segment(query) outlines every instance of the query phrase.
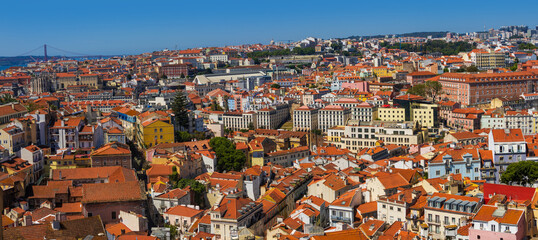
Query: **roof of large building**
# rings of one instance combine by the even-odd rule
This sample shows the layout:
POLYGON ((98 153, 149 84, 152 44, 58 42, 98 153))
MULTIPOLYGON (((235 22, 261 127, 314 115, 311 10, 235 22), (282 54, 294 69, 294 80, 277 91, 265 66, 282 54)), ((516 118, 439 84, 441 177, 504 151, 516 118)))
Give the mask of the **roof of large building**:
POLYGON ((488 205, 483 205, 480 209, 476 214, 473 219, 473 221, 480 221, 484 222, 495 221, 499 223, 504 224, 517 225, 519 221, 522 217, 524 213, 524 210, 514 209, 503 209, 499 207, 488 205))
POLYGON ((492 128, 491 133, 495 142, 523 142, 525 141, 524 136, 521 129, 493 129, 492 128))
POLYGON ((27 226, 12 227, 8 228, 3 231, 3 240, 16 240, 25 239, 32 240, 53 239, 83 239, 91 235, 94 240, 107 240, 105 229, 100 217, 99 215, 91 217, 64 221, 59 223, 60 230, 53 230, 51 224, 42 224, 27 226))
POLYGON ((92 156, 101 156, 114 155, 118 155, 131 154, 131 152, 128 145, 117 142, 113 142, 105 145, 91 153, 92 156))
POLYGON ((129 182, 119 182, 103 183, 87 184, 83 184, 83 193, 82 202, 83 204, 94 203, 119 202, 128 201, 141 201, 146 199, 146 195, 142 190, 138 182, 139 181, 131 181, 129 182))
POLYGON ((136 175, 134 170, 121 167, 122 166, 109 166, 105 167, 80 168, 70 169, 56 169, 52 170, 52 180, 76 180, 91 179, 108 178, 110 182, 114 182, 137 181, 136 175))
POLYGON ((203 211, 198 209, 195 209, 190 207, 179 205, 171 208, 166 211, 165 214, 180 216, 188 217, 192 218, 204 212, 203 211))

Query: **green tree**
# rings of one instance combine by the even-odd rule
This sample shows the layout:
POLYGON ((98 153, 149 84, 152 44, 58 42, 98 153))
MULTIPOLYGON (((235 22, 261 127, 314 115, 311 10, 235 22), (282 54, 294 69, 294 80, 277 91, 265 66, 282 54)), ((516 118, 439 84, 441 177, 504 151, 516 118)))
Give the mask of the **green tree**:
POLYGON ((18 102, 18 100, 17 100, 10 94, 4 94, 0 99, 0 104, 5 104, 13 102, 18 102))
POLYGON ((212 111, 223 111, 224 109, 218 104, 217 104, 216 100, 213 100, 210 107, 212 111))
POLYGON ((178 238, 178 227, 173 225, 167 224, 165 224, 165 228, 166 227, 170 229, 170 239, 176 239, 177 236, 178 238))
POLYGON ((512 71, 516 71, 518 69, 518 65, 519 64, 515 63, 511 66, 510 67, 511 72, 512 71))
POLYGON ((194 199, 196 204, 200 206, 204 205, 204 195, 206 191, 206 186, 201 183, 193 179, 189 179, 183 178, 177 182, 177 187, 182 189, 190 185, 190 189, 194 192, 194 199))
POLYGON ((516 57, 514 63, 510 68, 511 71, 516 71, 518 68, 519 59, 517 58, 516 57))
POLYGON ((254 130, 255 128, 253 122, 250 122, 248 125, 248 130, 254 130))
POLYGON ((179 180, 179 174, 177 170, 177 167, 175 166, 174 165, 172 169, 172 173, 169 177, 169 178, 172 183, 172 185, 176 185, 179 180))
POLYGON ((426 97, 426 95, 425 84, 416 84, 416 85, 410 88, 407 92, 409 94, 421 96, 426 97))
POLYGON ((529 43, 523 43, 518 45, 518 49, 523 50, 531 50, 538 49, 538 47, 536 45, 529 43))
POLYGON ((40 106, 34 102, 33 101, 29 101, 29 103, 30 104, 26 105, 26 108, 28 112, 32 112, 36 110, 41 108, 41 106, 40 106))
POLYGON ((194 132, 192 135, 194 139, 195 138, 197 140, 205 140, 206 138, 206 134, 205 132, 195 131, 194 132))
POLYGON ((316 135, 322 135, 322 131, 318 129, 314 129, 310 131, 312 132, 312 133, 316 135))
POLYGON ((217 158, 217 171, 240 171, 244 166, 246 161, 246 157, 242 151, 237 150, 234 143, 228 139, 223 137, 217 137, 210 140, 210 144, 211 148, 215 151, 217 158))
POLYGON ((427 97, 431 98, 433 102, 436 102, 438 97, 438 96, 442 94, 442 84, 437 81, 426 81, 425 86, 425 92, 427 97))
POLYGON ((440 94, 442 94, 442 85, 437 81, 426 81, 425 83, 421 84, 417 84, 409 89, 407 92, 410 94, 417 95, 429 98, 431 99, 435 102, 440 94))
POLYGON ((175 138, 176 142, 187 142, 192 140, 193 138, 193 136, 187 132, 185 131, 176 131, 175 134, 175 138))
POLYGON ((172 109, 174 113, 174 117, 176 126, 180 129, 188 130, 189 126, 189 119, 187 105, 187 100, 183 92, 182 91, 178 91, 173 101, 172 105, 172 109))
POLYGON ((501 182, 507 184, 516 184, 524 186, 529 186, 536 182, 538 178, 538 162, 530 161, 522 161, 513 163, 508 166, 506 170, 501 176, 501 182))
POLYGON ((479 69, 474 65, 472 65, 466 68, 466 72, 479 72, 479 69))
POLYGON ((279 84, 275 83, 271 85, 271 89, 272 88, 280 89, 281 87, 279 84))

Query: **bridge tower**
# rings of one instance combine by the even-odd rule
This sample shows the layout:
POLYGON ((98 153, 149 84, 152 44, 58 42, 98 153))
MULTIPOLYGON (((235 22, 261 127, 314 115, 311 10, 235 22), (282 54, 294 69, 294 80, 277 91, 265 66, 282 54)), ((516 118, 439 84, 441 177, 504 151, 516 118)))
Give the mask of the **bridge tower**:
POLYGON ((47 62, 48 61, 47 50, 47 46, 48 45, 44 44, 44 61, 47 62))

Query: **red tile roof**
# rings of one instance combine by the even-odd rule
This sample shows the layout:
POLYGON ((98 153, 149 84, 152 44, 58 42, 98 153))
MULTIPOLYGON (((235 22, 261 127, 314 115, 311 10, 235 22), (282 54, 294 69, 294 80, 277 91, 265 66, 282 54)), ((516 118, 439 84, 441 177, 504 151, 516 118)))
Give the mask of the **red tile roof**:
POLYGON ((199 210, 192 208, 184 206, 179 205, 171 208, 166 211, 165 214, 180 216, 188 217, 190 218, 198 216, 202 214, 204 212, 201 210, 199 210))
POLYGON ((116 202, 127 201, 142 201, 146 199, 146 195, 142 190, 138 182, 136 181, 132 181, 128 182, 121 182, 89 184, 85 184, 82 186, 83 190, 83 194, 82 201, 83 204, 92 203, 116 202))

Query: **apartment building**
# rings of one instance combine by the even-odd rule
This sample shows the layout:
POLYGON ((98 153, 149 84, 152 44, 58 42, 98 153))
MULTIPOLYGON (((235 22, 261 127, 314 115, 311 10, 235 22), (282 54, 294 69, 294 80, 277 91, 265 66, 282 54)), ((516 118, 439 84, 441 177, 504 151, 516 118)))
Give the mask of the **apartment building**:
POLYGON ((344 223, 352 226, 355 221, 355 217, 356 207, 363 202, 362 195, 362 191, 355 189, 354 190, 350 190, 343 194, 331 203, 329 207, 330 225, 334 227, 339 223, 344 223))
POLYGON ((51 144, 54 149, 61 149, 65 148, 74 149, 80 147, 79 138, 79 132, 84 125, 84 117, 73 117, 61 119, 55 122, 54 126, 50 128, 52 140, 51 144))
POLYGON ((535 120, 535 116, 527 111, 526 110, 523 110, 519 111, 506 111, 505 115, 504 116, 505 118, 506 128, 511 129, 521 129, 521 130, 524 135, 528 135, 535 134, 536 132, 534 126, 535 120))
POLYGON ((279 104, 271 107, 264 108, 257 111, 257 127, 264 129, 278 129, 284 122, 288 120, 289 116, 289 106, 286 104, 279 104))
POLYGON ((294 131, 303 131, 307 132, 313 130, 318 129, 318 109, 309 107, 305 105, 296 109, 293 114, 293 126, 294 131))
POLYGON ((472 180, 481 180, 481 171, 480 173, 481 161, 480 156, 477 149, 447 149, 439 154, 434 158, 430 161, 427 167, 428 176, 431 178, 437 178, 452 174, 460 174, 464 177, 467 177, 472 180))
POLYGON ((501 68, 506 66, 506 61, 507 57, 506 54, 502 53, 492 52, 483 51, 479 51, 477 52, 471 52, 470 54, 471 60, 475 65, 477 68, 482 69, 501 68))
POLYGON ((506 205, 494 206, 496 205, 483 205, 473 218, 472 221, 473 225, 469 230, 469 240, 488 239, 507 239, 519 240, 526 239, 525 216, 525 211, 518 209, 507 209, 506 205))
POLYGON ((424 208, 425 224, 427 224, 427 231, 422 231, 423 237, 437 239, 444 239, 456 236, 458 228, 466 225, 474 214, 480 207, 481 203, 480 198, 440 193, 434 193, 427 199, 427 204, 424 208))
POLYGON ((26 108, 22 105, 17 103, 8 103, 10 104, 1 105, 0 108, 0 125, 2 125, 7 124, 11 122, 11 119, 14 119, 22 117, 28 112, 26 108))
POLYGON ((269 163, 276 165, 280 165, 286 167, 291 167, 295 161, 301 159, 306 158, 310 156, 310 151, 308 146, 300 146, 287 150, 283 150, 266 153, 263 159, 263 164, 253 162, 252 165, 258 165, 263 166, 269 163))
POLYGON ((517 162, 526 160, 526 154, 527 150, 524 135, 520 129, 492 129, 488 136, 488 146, 492 153, 493 162, 495 167, 495 183, 499 183, 501 174, 506 170, 509 164, 517 162))
POLYGON ((20 151, 25 145, 25 140, 24 136, 25 132, 20 128, 14 125, 12 126, 6 127, 2 129, 0 129, 0 145, 4 148, 8 150, 11 155, 21 152, 20 151))
POLYGON ((318 123, 318 128, 323 131, 327 131, 330 127, 346 125, 350 117, 351 113, 350 109, 346 108, 336 105, 329 105, 319 110, 318 123))
POLYGON ((419 123, 421 127, 433 128, 438 126, 439 121, 438 114, 438 105, 436 104, 418 103, 412 103, 410 108, 411 110, 411 119, 409 120, 419 123))
POLYGON ((507 128, 504 115, 495 113, 490 113, 492 114, 486 114, 481 117, 480 122, 480 128, 483 129, 487 128, 488 129, 503 129, 507 128))
POLYGON ((414 123, 410 122, 405 122, 399 123, 374 121, 370 124, 360 125, 349 125, 336 128, 332 128, 328 130, 328 141, 337 146, 348 149, 353 152, 357 152, 364 148, 368 148, 376 146, 376 142, 380 140, 387 144, 395 144, 401 146, 408 146, 424 143, 424 137, 422 132, 415 128, 414 123))
POLYGON ((476 74, 458 73, 445 73, 437 77, 443 88, 443 91, 440 97, 445 100, 462 103, 461 105, 466 106, 480 104, 487 104, 493 99, 502 97, 510 99, 517 98, 523 94, 529 93, 538 92, 538 75, 532 72, 507 72, 503 73, 480 73, 476 74))
POLYGON ((258 122, 257 119, 257 114, 254 112, 244 112, 238 111, 236 112, 227 112, 222 115, 222 121, 225 127, 234 130, 249 129, 249 126, 253 126, 256 130, 258 122))
POLYGON ((378 109, 372 104, 365 102, 361 102, 354 98, 340 98, 332 104, 335 105, 350 109, 351 111, 351 120, 359 121, 368 122, 375 120, 377 112, 374 110, 378 109))
POLYGON ((385 122, 401 122, 405 121, 406 117, 406 110, 405 108, 393 107, 382 107, 378 108, 378 115, 377 113, 378 120, 385 122))
POLYGON ((239 235, 239 231, 241 227, 250 227, 262 218, 263 204, 252 201, 250 198, 243 197, 238 194, 228 194, 226 197, 222 198, 221 202, 210 210, 211 218, 211 233, 214 234, 220 235, 222 240, 238 239, 239 235))

